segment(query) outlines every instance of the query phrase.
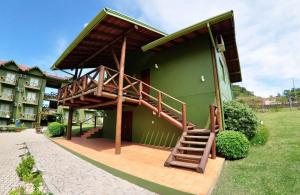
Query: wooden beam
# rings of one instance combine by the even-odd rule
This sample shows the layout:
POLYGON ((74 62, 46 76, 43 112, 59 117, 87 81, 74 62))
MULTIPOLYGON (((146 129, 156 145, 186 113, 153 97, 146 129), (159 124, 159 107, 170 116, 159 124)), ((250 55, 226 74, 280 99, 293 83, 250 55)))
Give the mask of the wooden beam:
POLYGON ((114 50, 112 48, 112 54, 115 62, 118 70, 120 69, 120 64, 116 54, 114 50))
POLYGON ((126 46, 127 40, 126 35, 123 39, 122 47, 121 52, 120 66, 119 73, 118 93, 117 106, 116 126, 115 145, 115 152, 116 154, 120 154, 121 152, 121 135, 122 117, 122 112, 123 94, 123 90, 124 72, 125 61, 126 51, 126 46))
POLYGON ((80 63, 79 63, 78 67, 82 67, 84 64, 85 63, 89 61, 99 54, 103 51, 119 41, 125 36, 133 30, 137 28, 134 27, 132 27, 129 29, 123 34, 116 38, 112 41, 106 44, 101 48, 89 57, 84 60, 80 63))
POLYGON ((83 106, 80 107, 80 109, 86 109, 93 108, 102 107, 114 105, 118 102, 115 100, 111 101, 102 103, 95 104, 83 106))
POLYGON ((222 104, 220 88, 219 79, 217 68, 216 55, 215 49, 211 44, 211 54, 213 70, 214 82, 215 91, 216 101, 218 109, 218 119, 221 121, 218 121, 219 126, 220 124, 220 129, 223 129, 223 121, 222 108, 222 104))
POLYGON ((69 107, 68 119, 67 132, 67 140, 71 140, 72 130, 72 126, 73 112, 73 108, 71 107, 69 107))

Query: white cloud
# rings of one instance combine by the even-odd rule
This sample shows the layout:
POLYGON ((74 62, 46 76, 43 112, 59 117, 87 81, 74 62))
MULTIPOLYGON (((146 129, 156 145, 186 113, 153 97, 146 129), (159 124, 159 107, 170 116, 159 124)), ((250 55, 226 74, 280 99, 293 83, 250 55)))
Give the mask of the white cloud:
POLYGON ((185 1, 179 0, 156 0, 148 1, 134 0, 127 2, 121 1, 119 5, 123 10, 127 7, 135 6, 134 10, 139 12, 139 18, 145 22, 159 27, 169 33, 203 20, 230 10, 234 10, 235 16, 236 35, 242 71, 243 81, 242 85, 255 92, 256 95, 266 96, 271 95, 275 95, 285 89, 291 87, 291 78, 296 78, 296 85, 300 78, 300 57, 299 53, 300 49, 299 37, 300 33, 300 14, 299 9, 300 5, 300 1, 296 0, 284 1, 285 0, 263 1, 243 1, 227 0, 226 3, 215 0, 210 1, 198 0, 189 0, 185 1))
POLYGON ((89 23, 89 22, 85 23, 84 23, 83 27, 85 28, 89 23))

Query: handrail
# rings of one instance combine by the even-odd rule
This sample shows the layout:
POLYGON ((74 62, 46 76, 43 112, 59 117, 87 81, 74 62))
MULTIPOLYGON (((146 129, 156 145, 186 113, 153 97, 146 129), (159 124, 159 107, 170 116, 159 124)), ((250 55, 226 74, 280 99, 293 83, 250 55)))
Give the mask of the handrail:
POLYGON ((217 130, 216 128, 218 125, 217 117, 218 115, 218 111, 217 106, 213 105, 210 105, 210 135, 203 153, 200 163, 198 168, 201 173, 203 173, 208 160, 209 155, 211 152, 211 158, 214 159, 216 158, 216 134, 217 130))
MULTIPOLYGON (((157 107, 158 117, 163 111, 163 107, 164 107, 178 115, 180 115, 182 122, 182 127, 185 131, 187 122, 186 109, 186 104, 182 101, 136 78, 126 74, 124 74, 124 82, 127 84, 123 86, 124 95, 131 96, 138 98, 140 102, 146 99, 142 97, 145 96, 155 101, 156 105, 154 106, 157 107), (178 110, 164 102, 164 98, 168 98, 173 101, 181 105, 181 110, 178 110), (145 92, 145 88, 148 88, 153 91, 156 95, 149 93, 145 92)), ((118 88, 117 80, 119 76, 119 71, 110 68, 105 66, 101 66, 92 70, 78 78, 73 80, 73 82, 66 85, 59 90, 58 100, 62 100, 69 97, 74 95, 80 93, 96 88, 95 94, 101 97, 103 89, 104 90, 114 93, 116 92, 114 90, 118 88)))

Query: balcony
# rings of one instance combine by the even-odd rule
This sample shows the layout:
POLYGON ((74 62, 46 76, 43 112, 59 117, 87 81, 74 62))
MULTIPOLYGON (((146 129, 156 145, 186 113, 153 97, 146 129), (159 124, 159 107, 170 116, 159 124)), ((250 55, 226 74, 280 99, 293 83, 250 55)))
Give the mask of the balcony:
POLYGON ((0 100, 9 101, 13 101, 14 96, 12 94, 8 94, 2 93, 0 96, 0 100))
POLYGON ((36 120, 36 114, 22 113, 21 112, 20 117, 21 120, 34 121, 36 120))
POLYGON ((23 104, 38 105, 38 100, 33 98, 23 97, 23 104))
POLYGON ((0 82, 3 83, 10 85, 16 85, 16 79, 15 78, 11 78, 2 76, 0 78, 0 82))
POLYGON ((9 119, 11 117, 11 113, 13 112, 9 111, 0 110, 0 118, 5 118, 9 119))
POLYGON ((32 82, 26 81, 24 85, 25 88, 28 88, 36 90, 40 90, 41 87, 39 83, 32 82))

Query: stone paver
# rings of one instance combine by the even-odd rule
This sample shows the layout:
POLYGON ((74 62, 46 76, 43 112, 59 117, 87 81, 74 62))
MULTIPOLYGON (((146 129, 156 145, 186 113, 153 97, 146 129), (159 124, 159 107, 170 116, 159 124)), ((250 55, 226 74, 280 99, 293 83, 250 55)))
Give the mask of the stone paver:
POLYGON ((24 147, 24 142, 26 137, 20 136, 20 133, 0 133, 0 194, 6 195, 12 189, 17 187, 21 185, 25 187, 25 184, 19 180, 15 170, 21 159, 19 156, 27 152, 27 151, 24 147))
MULTIPOLYGON (((20 160, 18 156, 20 152, 17 143, 21 143, 25 141, 29 150, 36 160, 37 168, 43 172, 43 177, 49 190, 55 194, 71 194, 69 195, 84 194, 90 195, 97 194, 131 194, 129 195, 154 194, 147 190, 126 181, 114 176, 75 156, 57 145, 42 135, 38 135, 32 130, 26 130, 25 132, 19 133, 0 134, 0 161, 1 165, 0 170, 0 190, 4 186, 6 190, 11 185, 18 186, 18 181, 15 172, 15 168, 20 160), (2 184, 8 177, 12 177, 12 179, 4 185, 2 184)), ((3 190, 4 195, 6 191, 3 190)))

